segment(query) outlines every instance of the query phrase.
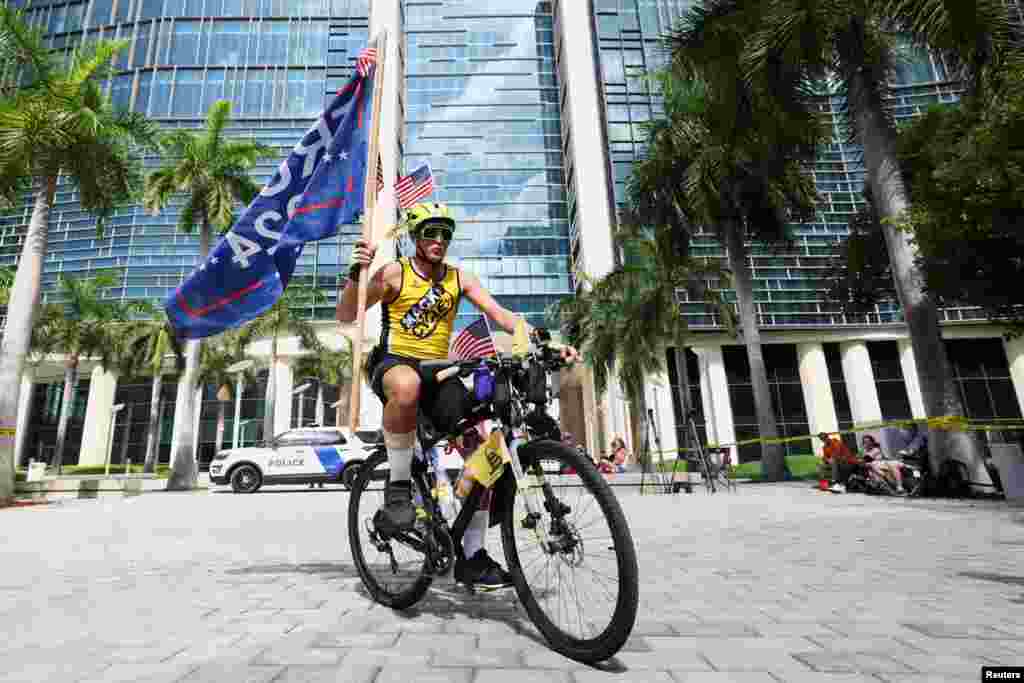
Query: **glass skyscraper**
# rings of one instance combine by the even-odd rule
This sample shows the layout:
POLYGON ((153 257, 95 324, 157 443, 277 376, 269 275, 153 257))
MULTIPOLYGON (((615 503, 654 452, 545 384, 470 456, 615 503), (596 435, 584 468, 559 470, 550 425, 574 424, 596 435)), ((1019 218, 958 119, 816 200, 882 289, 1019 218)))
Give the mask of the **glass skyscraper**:
MULTIPOLYGON (((447 0, 428 2, 405 2, 406 88, 405 168, 410 170, 426 160, 431 164, 437 187, 434 198, 451 206, 459 226, 450 251, 454 261, 479 276, 483 285, 507 308, 524 314, 533 325, 544 325, 544 309, 570 292, 568 260, 568 228, 561 142, 557 76, 554 69, 552 3, 520 0, 447 0)), ((467 301, 460 313, 460 327, 474 314, 467 301)))

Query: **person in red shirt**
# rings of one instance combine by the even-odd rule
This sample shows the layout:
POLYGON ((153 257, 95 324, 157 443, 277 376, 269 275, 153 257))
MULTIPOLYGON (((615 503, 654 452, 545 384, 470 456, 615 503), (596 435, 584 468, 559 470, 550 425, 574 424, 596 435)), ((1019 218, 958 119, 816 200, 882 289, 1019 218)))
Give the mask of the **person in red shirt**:
POLYGON ((832 485, 831 489, 835 492, 845 492, 845 482, 861 463, 857 457, 847 446, 837 434, 829 434, 822 432, 817 435, 824 445, 823 454, 823 461, 827 464, 831 464, 832 472, 832 485))

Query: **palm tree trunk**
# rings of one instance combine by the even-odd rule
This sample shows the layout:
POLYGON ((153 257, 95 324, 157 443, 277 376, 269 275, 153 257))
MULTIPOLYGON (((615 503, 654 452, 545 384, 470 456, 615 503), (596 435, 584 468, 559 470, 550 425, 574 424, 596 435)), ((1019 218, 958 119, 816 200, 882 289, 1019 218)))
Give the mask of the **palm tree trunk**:
POLYGON ((631 419, 634 436, 634 444, 639 444, 641 448, 635 449, 634 458, 642 466, 643 471, 647 472, 651 461, 651 451, 654 447, 653 443, 647 439, 647 408, 644 384, 641 382, 638 387, 630 387, 626 390, 632 394, 632 402, 635 407, 631 419))
POLYGON ((126 406, 125 415, 125 425, 123 431, 123 438, 121 446, 121 452, 120 456, 122 465, 124 469, 125 474, 130 474, 127 468, 129 444, 131 432, 131 426, 135 404, 129 401, 126 406))
POLYGON ((273 438, 274 434, 275 403, 276 395, 276 388, 275 373, 277 357, 277 338, 276 333, 272 336, 271 343, 271 359, 265 396, 265 410, 263 432, 263 438, 265 442, 273 438))
MULTIPOLYGON (((685 448, 692 447, 689 443, 690 436, 689 423, 689 414, 691 398, 686 351, 685 346, 676 346, 674 350, 680 399, 681 424, 677 425, 677 440, 679 448, 685 448)), ((677 455, 683 456, 684 450, 677 455)))
MULTIPOLYGON (((181 401, 181 410, 175 413, 175 432, 180 434, 176 452, 171 454, 171 470, 166 490, 187 490, 194 487, 198 476, 198 469, 194 455, 196 435, 194 426, 196 411, 194 398, 196 391, 196 381, 199 369, 199 360, 201 340, 189 340, 186 345, 186 358, 185 369, 179 380, 179 392, 184 391, 185 400, 181 401)), ((211 230, 208 218, 204 211, 201 216, 200 233, 200 256, 202 261, 206 260, 210 252, 211 230)))
MULTIPOLYGON (((911 207, 896 153, 895 132, 888 123, 881 105, 871 94, 867 71, 856 71, 848 78, 851 113, 862 145, 870 190, 882 224, 897 293, 905 318, 915 359, 923 403, 928 417, 965 416, 963 404, 951 372, 948 356, 942 336, 936 304, 925 290, 923 274, 917 264, 918 251, 912 242, 912 236, 885 219, 898 220, 911 207)), ((966 465, 971 476, 984 471, 981 445, 971 432, 929 430, 929 462, 936 473, 947 458, 955 458, 966 465)))
POLYGON ((77 354, 72 354, 65 363, 64 384, 62 395, 61 411, 59 417, 55 448, 50 465, 55 468, 62 467, 68 427, 75 398, 78 380, 78 359, 77 354))
POLYGON ((162 375, 158 374, 153 377, 146 451, 144 469, 144 473, 151 473, 155 471, 158 449, 158 442, 160 430, 160 407, 162 388, 162 375))
POLYGON ((0 507, 7 505, 14 499, 14 464, 15 437, 21 380, 29 348, 31 334, 40 298, 41 277, 47 244, 47 225, 57 183, 57 172, 46 177, 36 194, 34 206, 7 308, 7 320, 0 353, 0 385, 6 388, 0 394, 0 426, 4 431, 0 438, 0 507))
POLYGON ((214 451, 215 456, 221 450, 225 426, 227 401, 218 401, 218 408, 216 432, 214 451))
POLYGON ((200 345, 199 340, 190 340, 186 343, 185 358, 185 368, 180 380, 179 392, 185 392, 174 417, 174 429, 179 435, 176 451, 171 454, 171 470, 165 490, 189 490, 193 488, 197 479, 198 472, 193 453, 196 436, 194 426, 195 408, 195 388, 199 365, 199 357, 200 345))
MULTIPOLYGON (((779 437, 760 340, 752 277, 747 261, 747 254, 743 239, 742 225, 737 221, 723 225, 723 230, 738 303, 741 325, 749 363, 755 408, 757 415, 760 439, 774 439, 779 437)), ((784 448, 779 444, 762 444, 762 475, 766 481, 781 481, 785 475, 784 448)))

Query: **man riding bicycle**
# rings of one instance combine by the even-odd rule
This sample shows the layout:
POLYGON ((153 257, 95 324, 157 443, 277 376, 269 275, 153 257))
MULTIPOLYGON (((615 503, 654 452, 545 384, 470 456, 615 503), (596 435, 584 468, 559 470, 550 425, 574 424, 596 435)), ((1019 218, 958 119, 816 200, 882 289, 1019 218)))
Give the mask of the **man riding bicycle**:
MULTIPOLYGON (((419 370, 419 361, 446 358, 461 297, 465 296, 501 328, 512 334, 522 318, 498 304, 475 276, 443 262, 456 225, 446 204, 421 202, 405 212, 404 226, 415 241, 415 254, 386 264, 370 276, 366 295, 366 310, 381 301, 382 309, 381 338, 366 369, 372 390, 384 402, 383 429, 390 470, 384 505, 374 517, 376 527, 387 534, 412 529, 417 515, 412 500, 411 469, 421 397, 423 410, 443 433, 451 433, 466 409, 469 393, 458 377, 449 378, 437 386, 424 387, 419 370)), ((471 521, 463 537, 463 555, 456 561, 455 576, 458 581, 487 588, 511 587, 510 575, 488 555, 483 542, 490 522, 487 506, 482 505, 471 521)), ((357 319, 357 286, 359 269, 372 263, 377 246, 359 239, 353 249, 351 270, 337 305, 337 320, 345 324, 357 319)), ((566 347, 562 354, 568 362, 578 357, 574 349, 566 347)))

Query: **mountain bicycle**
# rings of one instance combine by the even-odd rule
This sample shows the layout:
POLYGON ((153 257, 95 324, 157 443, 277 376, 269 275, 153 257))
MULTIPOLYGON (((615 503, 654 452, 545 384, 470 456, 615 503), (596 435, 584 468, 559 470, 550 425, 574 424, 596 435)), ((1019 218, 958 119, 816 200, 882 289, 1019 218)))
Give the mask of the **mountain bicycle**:
POLYGON ((592 461, 557 440, 557 427, 544 410, 550 399, 548 387, 549 375, 565 365, 546 332, 538 329, 532 349, 468 361, 424 361, 419 367, 424 383, 442 381, 450 376, 473 377, 473 406, 451 434, 439 434, 421 409, 417 431, 422 453, 429 454, 442 439, 454 439, 482 423, 491 427, 484 443, 467 459, 459 485, 466 497, 455 515, 445 498, 446 474, 433 457, 415 457, 411 471, 417 519, 414 529, 389 536, 375 527, 374 515, 381 505, 389 471, 386 450, 380 449, 364 462, 350 494, 348 531, 354 561, 365 588, 376 602, 395 609, 409 608, 423 597, 435 579, 448 575, 461 548, 462 538, 487 489, 491 489, 492 515, 500 520, 502 544, 518 600, 553 650, 586 664, 607 660, 621 649, 634 627, 638 605, 638 569, 634 543, 620 504, 592 461), (568 464, 575 474, 561 474, 568 464))

